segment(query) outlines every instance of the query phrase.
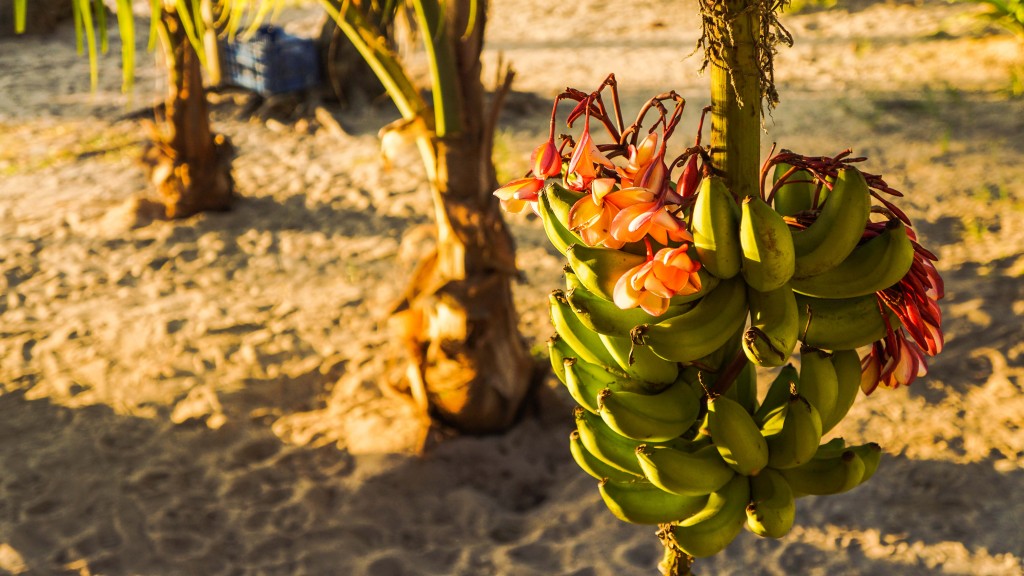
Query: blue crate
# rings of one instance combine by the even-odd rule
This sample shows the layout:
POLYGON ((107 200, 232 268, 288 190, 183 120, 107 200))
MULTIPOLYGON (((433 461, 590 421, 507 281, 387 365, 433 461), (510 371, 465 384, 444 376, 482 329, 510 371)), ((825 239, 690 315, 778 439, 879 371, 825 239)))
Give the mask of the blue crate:
POLYGON ((221 45, 227 81, 265 95, 269 95, 306 89, 318 84, 320 80, 319 55, 313 40, 294 36, 275 26, 261 26, 251 38, 221 45))

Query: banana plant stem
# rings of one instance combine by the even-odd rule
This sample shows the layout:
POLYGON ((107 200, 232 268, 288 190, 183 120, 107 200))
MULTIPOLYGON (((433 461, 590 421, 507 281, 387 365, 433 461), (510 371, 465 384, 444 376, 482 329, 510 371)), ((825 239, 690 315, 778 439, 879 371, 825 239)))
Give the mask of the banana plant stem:
POLYGON ((711 42, 715 49, 710 51, 712 115, 711 154, 714 168, 723 176, 729 189, 738 201, 759 192, 759 175, 761 92, 757 53, 759 29, 759 16, 752 0, 726 0, 720 4, 721 12, 710 30, 711 42))

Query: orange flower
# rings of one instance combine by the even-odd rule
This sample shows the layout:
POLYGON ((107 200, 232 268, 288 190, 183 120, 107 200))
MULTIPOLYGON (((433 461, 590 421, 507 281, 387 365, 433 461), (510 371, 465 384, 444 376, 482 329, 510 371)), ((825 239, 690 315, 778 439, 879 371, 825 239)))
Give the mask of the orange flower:
POLYGON ((652 259, 648 243, 648 257, 647 261, 629 270, 617 281, 613 295, 614 302, 620 309, 630 309, 638 306, 653 316, 658 316, 668 308, 671 298, 677 294, 686 295, 695 293, 702 288, 698 273, 701 264, 688 256, 688 244, 675 248, 662 248, 652 259))
POLYGON ((602 245, 610 248, 619 249, 624 243, 611 236, 610 231, 611 224, 619 209, 616 205, 606 200, 614 186, 615 180, 610 178, 599 178, 593 180, 591 184, 591 193, 584 196, 578 200, 570 210, 568 217, 570 229, 580 234, 581 238, 587 245, 594 246, 602 245))
POLYGON ((536 211, 536 206, 539 191, 545 186, 545 180, 541 178, 521 178, 508 183, 492 193, 499 198, 502 208, 506 211, 512 213, 520 213, 528 204, 536 211))
POLYGON ((614 170, 614 165, 598 148, 591 136, 589 128, 590 115, 585 116, 585 123, 583 132, 573 151, 567 167, 567 184, 572 188, 578 190, 585 190, 598 175, 599 165, 614 170))

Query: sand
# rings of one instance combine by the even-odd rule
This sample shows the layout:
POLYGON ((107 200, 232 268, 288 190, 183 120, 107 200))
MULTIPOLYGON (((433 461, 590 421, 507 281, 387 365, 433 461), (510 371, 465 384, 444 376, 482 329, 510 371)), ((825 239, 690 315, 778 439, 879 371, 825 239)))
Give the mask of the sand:
MULTIPOLYGON (((219 574, 605 576, 653 574, 660 552, 652 528, 622 524, 604 509, 594 482, 574 465, 567 452, 571 400, 551 380, 517 426, 504 435, 474 438, 435 434, 425 455, 411 455, 421 427, 406 399, 388 389, 388 336, 381 322, 429 235, 429 198, 414 154, 404 154, 388 172, 381 169, 375 131, 395 116, 385 107, 347 111, 330 107, 347 133, 326 130, 309 113, 263 121, 240 114, 239 93, 219 96, 213 120, 238 146, 235 175, 241 197, 233 211, 170 222, 148 218, 136 200, 146 187, 137 159, 143 135, 137 123, 117 118, 152 101, 161 91, 161 73, 149 56, 140 57, 138 89, 122 96, 116 56, 103 61, 100 88, 90 94, 86 62, 74 54, 72 28, 66 24, 53 35, 0 41, 0 574, 215 575, 219 574)), ((808 154, 834 154, 849 146, 908 196, 901 202, 938 261, 948 289, 943 308, 948 345, 914 386, 863 396, 836 433, 851 442, 877 441, 886 451, 881 469, 869 483, 845 495, 800 500, 796 529, 780 542, 742 534, 722 555, 698 561, 698 574, 914 575, 919 574, 1017 575, 1024 566, 1024 328, 1024 100, 1008 98, 1009 67, 1021 54, 1013 38, 977 23, 972 6, 927 0, 915 3, 853 2, 840 9, 784 18, 798 43, 777 57, 782 103, 766 123, 765 153, 771 142, 808 154)), ((548 3, 495 1, 486 60, 491 73, 500 53, 518 69, 517 90, 502 122, 495 159, 506 178, 523 171, 545 128, 550 99, 567 84, 588 90, 615 71, 628 111, 653 94, 674 88, 689 100, 688 127, 707 102, 707 81, 689 54, 698 36, 695 4, 666 1, 548 3)), ((546 292, 560 283, 560 263, 535 217, 510 217, 525 279, 515 288, 524 337, 539 347, 552 331, 546 316, 546 292)), ((315 24, 316 14, 301 10, 289 16, 294 27, 315 24)))

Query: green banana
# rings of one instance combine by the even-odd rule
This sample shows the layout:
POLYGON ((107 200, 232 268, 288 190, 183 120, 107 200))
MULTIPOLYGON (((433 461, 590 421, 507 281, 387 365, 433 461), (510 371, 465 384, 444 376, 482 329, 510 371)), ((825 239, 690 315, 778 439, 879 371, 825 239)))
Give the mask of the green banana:
POLYGON ((851 167, 840 170, 826 202, 815 220, 808 228, 791 232, 796 256, 794 278, 798 279, 812 277, 834 268, 846 259, 858 245, 870 216, 871 198, 869 187, 863 176, 857 169, 851 167))
MULTIPOLYGON (((776 212, 783 216, 792 216, 801 212, 813 210, 813 205, 815 184, 811 173, 803 169, 795 171, 775 192, 773 199, 773 206, 776 212)), ((780 163, 775 166, 773 177, 773 186, 792 166, 784 163, 780 163)))
POLYGON ((817 275, 801 278, 793 278, 791 285, 796 292, 821 298, 852 298, 871 294, 888 288, 899 282, 909 271, 913 262, 915 251, 913 244, 907 234, 906 226, 899 220, 894 218, 889 221, 882 233, 857 246, 841 263, 817 275))
POLYGON ((826 350, 852 350, 872 343, 885 337, 889 326, 898 326, 899 319, 880 303, 876 295, 872 293, 864 296, 840 299, 817 298, 796 294, 797 306, 800 317, 801 335, 800 339, 805 345, 826 350))
POLYGON ((678 494, 692 496, 706 495, 721 488, 737 473, 725 463, 715 446, 709 444, 691 453, 684 450, 666 446, 656 447, 641 445, 637 450, 637 457, 645 477, 651 482, 663 490, 678 494))
POLYGON ((799 394, 808 400, 820 415, 823 425, 825 418, 831 418, 835 410, 838 398, 838 381, 831 354, 816 348, 805 346, 800 351, 801 363, 798 390, 799 394))
POLYGON ((621 471, 642 477, 643 473, 636 455, 636 450, 641 442, 623 437, 610 429, 599 416, 592 414, 581 408, 577 407, 574 412, 575 419, 581 442, 588 452, 601 461, 621 471))
POLYGON ((837 455, 817 455, 808 462, 798 467, 780 470, 796 494, 801 495, 829 495, 845 492, 859 485, 866 470, 864 461, 852 449, 845 449, 837 455))
POLYGON ((724 395, 707 400, 707 430, 714 444, 727 464, 738 473, 748 476, 756 475, 768 464, 769 452, 765 437, 761 433, 751 414, 740 404, 724 395))
POLYGON ((624 338, 628 338, 631 330, 637 325, 656 322, 682 314, 692 308, 692 304, 671 305, 662 315, 655 317, 638 307, 624 310, 612 303, 594 294, 581 285, 568 289, 566 295, 571 307, 576 313, 581 322, 590 329, 601 334, 624 338))
POLYGON ((576 358, 566 358, 564 362, 565 385, 571 396, 578 404, 586 410, 595 414, 599 412, 598 396, 602 390, 615 386, 621 390, 622 385, 614 375, 596 365, 587 363, 576 358))
POLYGON ((721 279, 731 278, 740 272, 741 254, 739 240, 739 212, 738 205, 720 177, 708 176, 703 179, 693 207, 691 229, 694 245, 700 262, 711 274, 721 279))
POLYGON ((769 386, 758 408, 754 413, 755 422, 765 423, 768 417, 773 411, 787 403, 792 395, 797 393, 797 388, 799 384, 799 375, 797 369, 791 364, 787 364, 778 373, 769 386))
POLYGON ((748 286, 747 295, 750 311, 751 325, 745 332, 742 340, 744 352, 750 361, 760 366, 769 367, 783 366, 787 362, 795 347, 799 334, 799 313, 795 295, 788 283, 768 292, 760 292, 748 286))
POLYGON ((641 346, 647 346, 657 355, 670 361, 687 362, 696 360, 713 352, 724 345, 745 322, 747 315, 746 289, 740 277, 721 281, 717 287, 704 297, 690 310, 678 316, 653 324, 640 325, 633 330, 631 336, 634 343, 641 346))
POLYGON ((739 235, 742 258, 741 272, 747 283, 756 290, 766 292, 779 288, 791 279, 795 270, 795 254, 792 235, 783 218, 758 196, 748 196, 742 202, 739 235))
POLYGON ((604 366, 616 366, 616 361, 608 351, 597 334, 584 326, 573 311, 561 290, 554 290, 549 295, 549 303, 551 320, 557 333, 575 353, 577 357, 587 362, 604 366))
POLYGON ((547 343, 552 371, 562 384, 566 385, 565 365, 563 361, 567 358, 574 358, 576 354, 561 337, 560 338, 557 334, 548 339, 547 343))
POLYGON ((581 238, 575 233, 570 230, 563 224, 564 220, 559 219, 551 200, 548 188, 540 192, 538 196, 537 208, 540 215, 543 227, 549 241, 560 253, 564 254, 569 246, 582 243, 581 238))
POLYGON ((634 345, 631 339, 599 334, 599 340, 604 344, 605 348, 614 361, 616 366, 632 378, 640 380, 656 385, 663 385, 672 383, 678 378, 679 366, 675 361, 665 359, 658 356, 650 349, 634 345))
POLYGON ((711 556, 721 551, 732 542, 742 529, 746 518, 746 508, 750 499, 750 484, 748 478, 736 474, 726 485, 708 497, 706 506, 702 510, 671 527, 671 536, 677 546, 685 553, 696 558, 711 556))
POLYGON ((620 520, 636 524, 663 524, 688 518, 704 509, 709 498, 708 496, 685 496, 669 493, 646 481, 619 482, 604 478, 599 484, 599 490, 603 500, 610 511, 620 520))
POLYGON ((597 398, 599 409, 598 413, 608 427, 624 437, 642 441, 661 442, 677 438, 694 424, 700 409, 700 398, 689 385, 681 379, 658 394, 647 394, 606 388, 600 392, 597 398))
POLYGON ((579 200, 583 198, 586 194, 570 190, 555 182, 550 182, 545 188, 541 195, 546 195, 552 214, 555 218, 564 229, 569 230, 569 214, 572 208, 579 200))
POLYGON ((777 469, 791 468, 802 465, 811 460, 817 452, 822 433, 821 419, 818 412, 812 404, 801 395, 790 396, 787 403, 772 411, 768 416, 761 432, 765 437, 769 452, 768 466, 777 469))
POLYGON ((882 455, 882 449, 877 443, 871 442, 863 445, 855 446, 850 448, 864 463, 865 469, 859 483, 862 484, 867 481, 872 477, 879 467, 882 455))
POLYGON ((746 526, 752 532, 760 537, 781 538, 788 534, 794 524, 796 508, 794 494, 788 482, 778 471, 768 468, 756 476, 750 478, 750 502, 746 508, 746 526))
POLYGON ((837 376, 837 397, 835 407, 829 418, 822 417, 822 423, 823 434, 829 432, 844 419, 853 405, 860 391, 861 367, 859 355, 855 350, 838 350, 833 352, 831 360, 837 376))
POLYGON ((754 364, 747 362, 733 383, 725 393, 726 396, 736 401, 750 413, 752 414, 758 410, 758 401, 757 376, 754 364))
POLYGON ((577 244, 568 248, 565 254, 572 269, 575 273, 579 282, 595 295, 604 299, 609 302, 613 302, 615 285, 621 277, 632 269, 646 262, 646 257, 611 248, 586 246, 582 244, 577 244))
POLYGON ((577 465, 586 473, 599 480, 608 479, 618 482, 626 482, 638 480, 642 480, 642 477, 626 472, 607 464, 589 452, 583 444, 578 430, 573 430, 570 434, 570 452, 577 465))

